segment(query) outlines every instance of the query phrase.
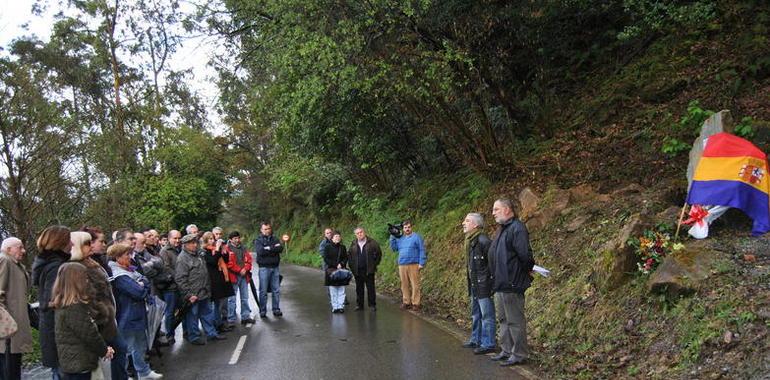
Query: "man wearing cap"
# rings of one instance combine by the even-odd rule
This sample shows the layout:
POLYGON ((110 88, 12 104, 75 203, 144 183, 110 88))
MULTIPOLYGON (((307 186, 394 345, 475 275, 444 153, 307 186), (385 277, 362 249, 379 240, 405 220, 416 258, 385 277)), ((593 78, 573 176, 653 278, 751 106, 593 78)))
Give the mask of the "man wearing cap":
POLYGON ((211 292, 210 280, 204 259, 198 252, 198 238, 196 234, 188 234, 183 237, 181 241, 183 249, 177 259, 175 271, 175 279, 182 299, 191 303, 191 307, 185 317, 185 322, 187 326, 187 338, 193 345, 204 345, 205 341, 200 337, 199 320, 209 340, 222 340, 227 338, 218 334, 214 324, 214 316, 209 304, 211 292))

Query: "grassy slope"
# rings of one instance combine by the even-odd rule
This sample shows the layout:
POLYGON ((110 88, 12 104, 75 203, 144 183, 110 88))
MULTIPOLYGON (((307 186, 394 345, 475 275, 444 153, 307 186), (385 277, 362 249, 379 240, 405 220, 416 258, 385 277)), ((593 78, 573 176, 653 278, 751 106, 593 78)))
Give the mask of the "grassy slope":
MULTIPOLYGON (((770 49, 767 43, 767 28, 760 19, 740 24, 738 15, 731 22, 713 25, 710 31, 701 34, 661 38, 620 71, 595 72, 585 88, 556 108, 551 119, 559 133, 550 141, 543 141, 539 155, 521 160, 514 181, 496 185, 470 175, 416 183, 411 192, 392 202, 374 199, 347 211, 354 215, 335 224, 350 242, 354 225, 361 223, 381 244, 386 242, 385 224, 412 216, 418 232, 425 236, 430 260, 422 278, 426 311, 467 326, 468 310, 459 224, 466 212, 479 211, 488 214, 492 199, 500 195, 514 196, 525 185, 542 191, 546 205, 558 189, 588 182, 605 193, 633 182, 647 188, 641 199, 615 199, 608 205, 576 204, 544 229, 532 233, 537 262, 555 271, 551 279, 537 279, 527 296, 531 343, 538 367, 553 377, 573 378, 642 377, 653 378, 722 376, 745 379, 768 371, 768 323, 757 316, 757 311, 770 302, 760 283, 768 283, 768 277, 747 275, 747 267, 735 253, 752 242, 743 230, 728 230, 711 238, 724 246, 711 286, 690 297, 671 301, 646 293, 645 278, 637 275, 615 292, 600 292, 591 281, 591 274, 598 260, 597 249, 613 236, 631 214, 641 208, 654 214, 682 201, 685 187, 686 153, 672 158, 659 152, 665 135, 691 142, 694 132, 686 127, 674 127, 690 101, 698 99, 705 108, 731 110, 736 120, 751 115, 760 128, 770 120, 770 106, 766 105, 770 94, 770 49), (582 214, 590 217, 584 226, 573 233, 564 232, 564 225, 582 214), (727 344, 722 336, 729 330, 740 337, 727 344)), ((315 250, 323 227, 315 225, 286 225, 280 230, 294 234, 289 261, 307 265, 321 265, 315 250)), ((399 291, 394 254, 387 249, 379 277, 380 287, 392 292, 399 291)), ((768 152, 767 134, 760 130, 756 142, 768 152)))

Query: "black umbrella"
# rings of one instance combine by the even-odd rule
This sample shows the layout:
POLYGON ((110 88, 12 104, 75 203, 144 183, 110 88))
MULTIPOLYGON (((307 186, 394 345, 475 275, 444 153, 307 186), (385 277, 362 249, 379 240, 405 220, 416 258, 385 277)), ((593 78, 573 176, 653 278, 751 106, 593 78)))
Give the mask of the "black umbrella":
POLYGON ((174 314, 174 319, 173 326, 171 330, 172 332, 177 328, 179 324, 181 324, 185 316, 192 306, 192 304, 189 300, 185 300, 179 307, 175 309, 174 314))

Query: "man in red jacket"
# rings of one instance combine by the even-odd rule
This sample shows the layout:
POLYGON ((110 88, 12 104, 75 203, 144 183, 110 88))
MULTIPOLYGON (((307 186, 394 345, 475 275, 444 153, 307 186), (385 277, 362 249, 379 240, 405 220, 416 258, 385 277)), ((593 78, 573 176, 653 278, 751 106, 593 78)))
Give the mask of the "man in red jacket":
MULTIPOLYGON (((251 311, 249 305, 249 282, 251 281, 252 259, 251 253, 241 243, 240 232, 234 231, 229 234, 225 251, 228 255, 227 265, 228 269, 230 282, 235 293, 239 293, 241 309, 240 312, 241 324, 255 323, 255 320, 251 318, 251 311)), ((235 323, 236 319, 236 302, 235 297, 228 298, 228 323, 235 323)))

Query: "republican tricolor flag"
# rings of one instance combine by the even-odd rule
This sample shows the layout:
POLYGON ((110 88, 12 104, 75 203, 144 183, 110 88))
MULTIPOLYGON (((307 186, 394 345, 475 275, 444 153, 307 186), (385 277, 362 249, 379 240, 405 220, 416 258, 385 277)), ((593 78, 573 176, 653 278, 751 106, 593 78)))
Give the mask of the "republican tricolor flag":
POLYGON ((768 163, 766 155, 749 141, 727 133, 719 133, 709 137, 702 156, 696 168, 686 203, 693 205, 719 205, 732 207, 740 209, 753 219, 752 233, 756 236, 770 231, 770 184, 768 176, 768 163))

